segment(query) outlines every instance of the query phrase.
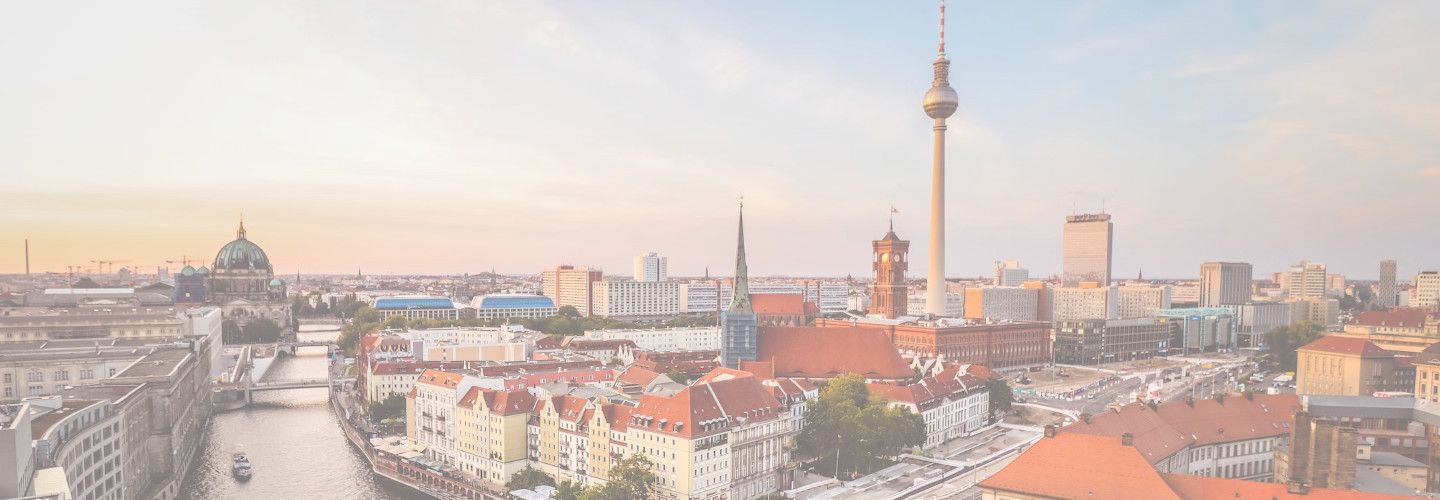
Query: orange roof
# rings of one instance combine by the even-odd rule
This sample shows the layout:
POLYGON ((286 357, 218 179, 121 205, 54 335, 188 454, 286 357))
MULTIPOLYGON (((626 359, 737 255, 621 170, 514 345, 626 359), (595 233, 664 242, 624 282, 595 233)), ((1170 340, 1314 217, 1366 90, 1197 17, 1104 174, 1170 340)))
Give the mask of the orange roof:
POLYGON ((747 376, 702 383, 698 382, 673 395, 665 396, 651 394, 643 396, 639 405, 632 412, 630 427, 688 438, 700 437, 721 432, 743 421, 761 421, 774 418, 784 410, 768 388, 755 377, 747 376))
POLYGON ((1090 416, 1088 422, 1078 421, 1064 428, 1064 432, 1109 436, 1119 436, 1127 432, 1134 436, 1134 446, 1152 463, 1157 463, 1192 445, 1205 445, 1273 436, 1288 435, 1294 412, 1300 407, 1298 396, 1292 394, 1261 395, 1248 399, 1239 395, 1228 395, 1223 404, 1213 399, 1195 400, 1193 406, 1186 402, 1175 402, 1162 405, 1153 410, 1141 403, 1131 403, 1119 408, 1090 416))
POLYGON ((420 383, 453 389, 457 387, 463 376, 462 374, 431 369, 427 369, 417 378, 417 383, 420 383))
POLYGON ((708 383, 716 381, 745 377, 754 377, 755 375, 751 372, 721 367, 717 367, 708 372, 697 379, 695 383, 708 383))
POLYGON ((1133 447, 1121 445, 1121 438, 1080 434, 1061 431, 1054 437, 1042 438, 1003 469, 980 483, 982 488, 1053 498, 1096 499, 1142 499, 1156 500, 1181 498, 1160 476, 1145 457, 1133 447))
POLYGON ((1386 357, 1393 356, 1393 353, 1382 348, 1370 341, 1362 338, 1331 335, 1325 335, 1299 349, 1300 350, 1366 357, 1386 357))
POLYGON ((616 382, 622 384, 630 384, 642 386, 647 386, 662 375, 657 372, 633 365, 624 370, 616 379, 616 382))
POLYGON ((869 379, 907 380, 914 378, 914 373, 881 329, 853 327, 760 327, 758 334, 757 359, 774 363, 774 375, 779 377, 827 379, 846 373, 855 373, 869 379))
POLYGON ((775 370, 773 362, 763 360, 751 361, 741 360, 739 363, 739 369, 751 373, 763 379, 771 379, 775 378, 774 374, 775 370))
POLYGON ((1252 499, 1341 500, 1385 500, 1411 497, 1345 490, 1318 488, 1310 489, 1305 495, 1296 495, 1288 493, 1286 484, 1176 474, 1160 474, 1165 482, 1185 500, 1217 500, 1252 499))
POLYGON ((751 302, 754 313, 758 315, 805 315, 805 301, 803 296, 799 294, 783 293, 759 293, 751 295, 751 302))

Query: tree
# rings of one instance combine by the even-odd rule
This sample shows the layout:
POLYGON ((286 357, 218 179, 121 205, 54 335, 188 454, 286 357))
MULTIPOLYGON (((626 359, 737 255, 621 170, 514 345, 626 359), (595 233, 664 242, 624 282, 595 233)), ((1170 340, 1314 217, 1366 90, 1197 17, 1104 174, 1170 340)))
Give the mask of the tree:
POLYGON ((638 500, 651 498, 657 480, 652 470, 653 465, 645 455, 637 453, 627 456, 618 462, 610 472, 609 485, 613 485, 624 494, 621 498, 638 500))
POLYGON ((557 489, 555 496, 555 500, 578 500, 585 492, 586 488, 569 480, 560 482, 556 487, 557 489))
POLYGON ((527 465, 525 468, 513 474, 511 478, 506 485, 507 489, 511 490, 528 489, 532 490, 536 487, 542 485, 551 486, 555 486, 554 480, 548 475, 527 465))
POLYGON ((406 404, 406 398, 400 394, 392 393, 382 401, 378 402, 371 402, 370 407, 370 417, 372 421, 379 421, 391 418, 401 418, 405 416, 406 404))
POLYGON ((1283 371, 1295 371, 1297 364, 1297 349, 1306 345, 1322 336, 1323 330, 1320 326, 1309 322, 1304 322, 1274 328, 1265 334, 1267 345, 1283 371))
POLYGON ((557 311, 557 315, 561 317, 573 318, 577 318, 581 317, 578 309, 573 306, 567 305, 559 307, 557 311))
POLYGON ((1013 392, 1005 380, 997 378, 992 378, 985 381, 989 394, 989 404, 992 414, 997 411, 1004 412, 1011 410, 1013 401, 1013 392))
POLYGON ((886 400, 871 397, 861 376, 853 374, 845 374, 830 381, 817 400, 808 405, 805 417, 806 425, 799 436, 798 443, 801 452, 822 462, 831 461, 821 472, 833 470, 842 473, 863 474, 882 468, 891 462, 891 458, 905 450, 922 444, 926 438, 924 420, 904 407, 892 407, 886 400))

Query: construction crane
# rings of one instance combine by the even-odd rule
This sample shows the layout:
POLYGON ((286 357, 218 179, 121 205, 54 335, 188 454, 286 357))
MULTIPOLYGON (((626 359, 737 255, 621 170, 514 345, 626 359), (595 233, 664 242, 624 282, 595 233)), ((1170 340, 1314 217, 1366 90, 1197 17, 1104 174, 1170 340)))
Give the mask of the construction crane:
POLYGON ((97 266, 98 274, 102 275, 106 274, 105 269, 106 265, 110 266, 110 271, 113 272, 113 264, 120 263, 131 262, 128 260, 91 260, 90 262, 98 265, 97 266))
POLYGON ((203 262, 199 259, 189 259, 187 255, 182 255, 182 257, 178 259, 170 260, 164 260, 165 263, 170 264, 180 264, 183 266, 189 266, 193 262, 198 263, 203 262))

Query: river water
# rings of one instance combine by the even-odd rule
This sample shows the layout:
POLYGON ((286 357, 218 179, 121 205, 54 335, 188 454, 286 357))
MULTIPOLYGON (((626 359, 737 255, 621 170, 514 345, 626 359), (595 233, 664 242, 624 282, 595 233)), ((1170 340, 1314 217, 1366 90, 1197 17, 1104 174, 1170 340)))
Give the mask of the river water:
MULTIPOLYGON (((405 487, 374 477, 362 454, 352 449, 339 428, 340 423, 329 406, 326 388, 255 392, 252 405, 247 408, 214 414, 195 466, 182 488, 181 498, 194 500, 249 498, 270 500, 289 499, 428 499, 405 487), (247 482, 239 482, 231 476, 231 455, 238 451, 246 452, 254 467, 254 476, 247 482)), ((279 359, 266 376, 266 380, 321 378, 326 377, 328 361, 325 348, 300 348, 298 356, 279 359)), ((301 332, 300 340, 325 340, 334 336, 334 332, 301 332)))

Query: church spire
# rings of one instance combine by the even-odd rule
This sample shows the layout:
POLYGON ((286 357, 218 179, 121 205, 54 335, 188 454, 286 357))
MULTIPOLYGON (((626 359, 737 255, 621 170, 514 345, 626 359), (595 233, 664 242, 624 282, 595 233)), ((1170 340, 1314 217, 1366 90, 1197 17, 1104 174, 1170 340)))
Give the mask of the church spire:
POLYGON ((242 240, 246 239, 246 231, 244 226, 243 215, 242 213, 239 222, 239 226, 237 230, 237 238, 242 240))
POLYGON ((733 314, 737 313, 752 314, 752 310, 748 285, 748 269, 746 261, 743 221, 743 196, 739 203, 739 218, 737 244, 736 263, 734 278, 732 301, 728 310, 733 314))

